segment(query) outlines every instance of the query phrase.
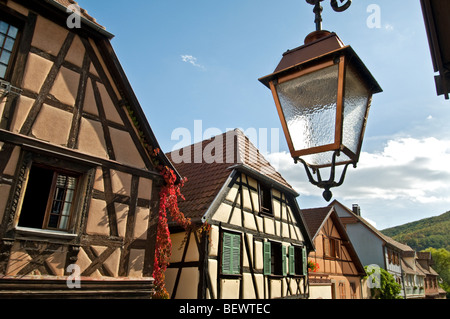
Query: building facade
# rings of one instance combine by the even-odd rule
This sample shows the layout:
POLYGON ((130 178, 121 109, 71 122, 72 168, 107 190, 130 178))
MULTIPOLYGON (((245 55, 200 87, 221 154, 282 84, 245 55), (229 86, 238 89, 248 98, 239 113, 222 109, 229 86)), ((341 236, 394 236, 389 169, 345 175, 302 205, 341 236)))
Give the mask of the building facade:
POLYGON ((309 254, 309 261, 319 266, 314 272, 309 272, 310 294, 311 299, 363 299, 363 279, 366 274, 362 265, 350 241, 340 220, 333 207, 323 207, 325 208, 303 209, 302 214, 314 243, 316 250, 309 254))
POLYGON ((82 9, 74 16, 67 6, 77 4, 72 1, 58 0, 39 1, 0 0, 1 83, 0 124, 0 290, 1 296, 51 295, 57 293, 61 296, 97 296, 150 297, 152 289, 152 281, 159 188, 163 180, 154 163, 154 159, 171 166, 164 154, 154 155, 153 150, 159 147, 110 43, 111 35, 82 9), (68 22, 70 18, 79 19, 79 26, 72 26, 68 22), (78 289, 68 289, 72 283, 78 289))
POLYGON ((179 173, 187 178, 188 182, 182 191, 187 201, 180 203, 180 210, 196 224, 196 229, 188 232, 177 232, 176 226, 172 228, 171 237, 174 249, 166 275, 167 286, 172 298, 215 299, 259 299, 282 298, 308 298, 307 255, 313 248, 304 225, 295 199, 297 194, 283 178, 262 156, 241 130, 235 130, 172 153, 170 157, 179 173), (195 162, 194 157, 197 149, 203 156, 203 160, 195 162))

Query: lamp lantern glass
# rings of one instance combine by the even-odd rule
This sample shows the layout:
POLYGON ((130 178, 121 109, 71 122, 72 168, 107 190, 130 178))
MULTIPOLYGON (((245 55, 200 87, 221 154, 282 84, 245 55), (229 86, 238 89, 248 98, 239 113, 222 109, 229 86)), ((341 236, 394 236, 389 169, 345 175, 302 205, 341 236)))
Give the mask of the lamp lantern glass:
POLYGON ((291 155, 296 160, 300 159, 313 168, 331 167, 333 165, 356 164, 359 159, 365 128, 373 94, 382 91, 376 81, 350 46, 344 46, 336 34, 322 31, 320 37, 307 38, 305 45, 285 53, 280 64, 273 74, 259 80, 271 89, 291 155))

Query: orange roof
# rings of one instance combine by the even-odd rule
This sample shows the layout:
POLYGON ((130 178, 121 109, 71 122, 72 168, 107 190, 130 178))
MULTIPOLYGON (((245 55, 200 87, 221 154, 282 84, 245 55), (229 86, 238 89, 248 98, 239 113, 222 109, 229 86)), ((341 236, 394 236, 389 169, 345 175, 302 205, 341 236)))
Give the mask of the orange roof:
POLYGON ((299 196, 296 192, 262 155, 259 151, 244 134, 241 130, 236 129, 203 141, 172 152, 167 154, 178 172, 183 177, 189 179, 181 191, 186 200, 179 203, 180 210, 188 217, 192 219, 201 218, 206 212, 234 170, 238 170, 264 178, 268 182, 275 188, 288 191, 295 196, 299 196), (195 159, 200 155, 202 159, 196 161, 200 163, 195 163, 195 159))

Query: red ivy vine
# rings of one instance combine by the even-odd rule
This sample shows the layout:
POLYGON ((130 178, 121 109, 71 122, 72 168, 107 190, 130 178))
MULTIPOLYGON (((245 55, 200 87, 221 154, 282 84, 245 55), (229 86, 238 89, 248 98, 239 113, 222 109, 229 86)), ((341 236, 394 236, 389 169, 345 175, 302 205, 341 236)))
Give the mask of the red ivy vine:
POLYGON ((172 251, 172 246, 168 224, 167 213, 169 213, 172 219, 185 229, 189 227, 191 223, 190 219, 185 217, 178 207, 178 197, 184 198, 181 193, 181 189, 184 185, 187 179, 183 179, 180 183, 176 183, 177 178, 173 170, 166 166, 164 166, 161 171, 165 181, 165 183, 160 192, 160 199, 159 216, 157 230, 157 234, 153 275, 155 287, 155 293, 154 297, 158 299, 168 299, 169 295, 166 289, 165 282, 165 272, 169 263, 170 258, 172 251))
POLYGON ((158 170, 164 179, 164 183, 159 194, 160 200, 159 208, 155 254, 154 267, 152 275, 154 279, 155 291, 154 298, 161 299, 168 299, 169 297, 165 284, 165 272, 169 263, 172 251, 172 246, 168 224, 167 214, 169 213, 171 218, 181 226, 186 229, 192 225, 190 219, 185 217, 183 213, 179 210, 178 201, 179 196, 184 200, 184 196, 181 193, 181 189, 187 180, 186 178, 182 179, 178 184, 176 175, 170 167, 160 164, 158 157, 160 150, 155 149, 145 141, 145 135, 141 129, 138 121, 130 107, 126 106, 128 113, 139 135, 142 144, 150 156, 154 165, 158 170))

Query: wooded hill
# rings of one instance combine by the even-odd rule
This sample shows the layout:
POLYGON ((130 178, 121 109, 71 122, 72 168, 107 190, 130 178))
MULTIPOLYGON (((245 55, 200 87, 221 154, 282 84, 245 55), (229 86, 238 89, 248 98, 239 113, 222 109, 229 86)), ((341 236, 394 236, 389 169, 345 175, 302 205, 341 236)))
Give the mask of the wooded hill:
POLYGON ((390 228, 380 231, 385 235, 389 236, 397 241, 408 245, 416 251, 421 251, 427 248, 431 247, 436 249, 443 248, 450 251, 450 211, 449 211, 439 216, 432 217, 390 228))

